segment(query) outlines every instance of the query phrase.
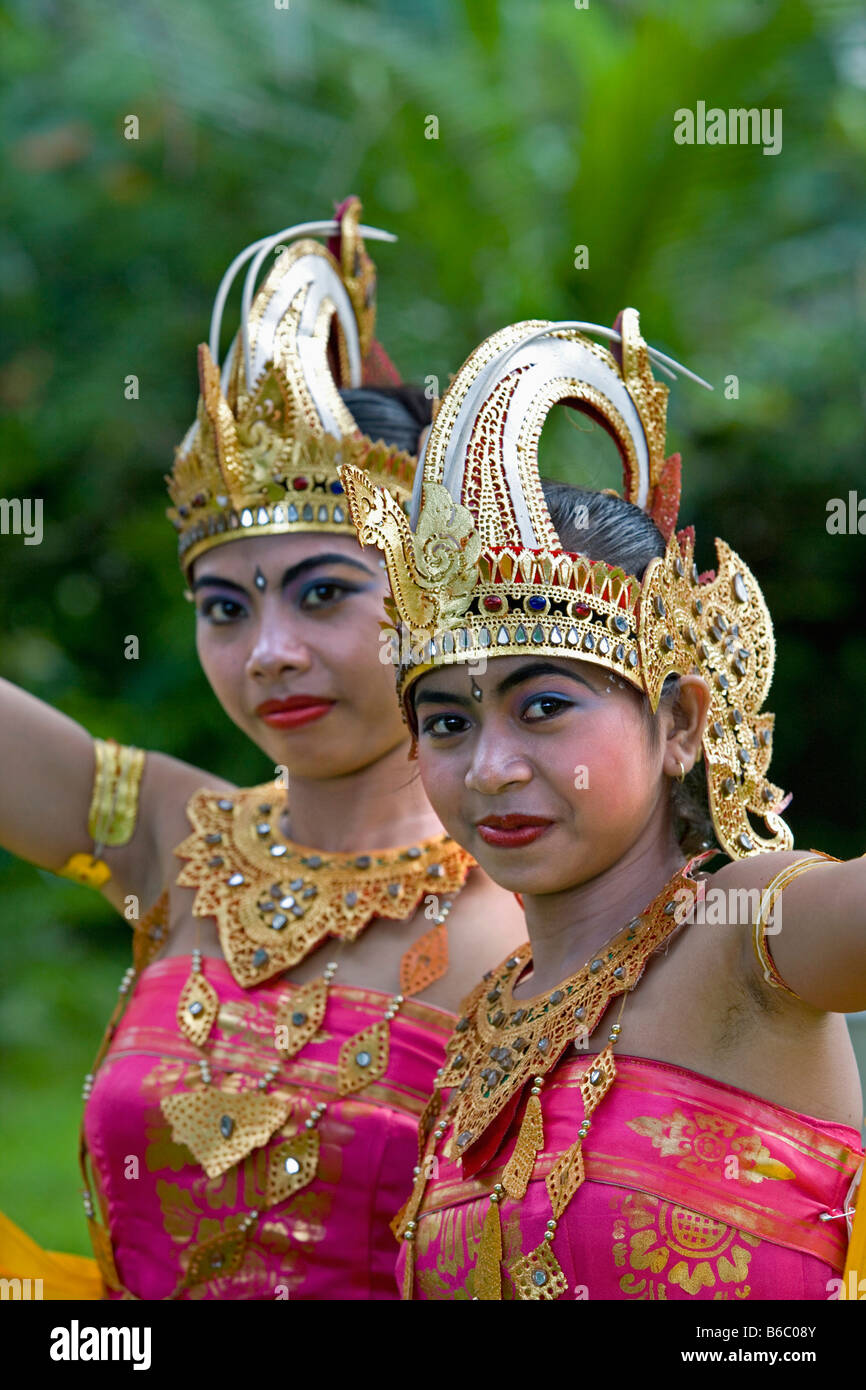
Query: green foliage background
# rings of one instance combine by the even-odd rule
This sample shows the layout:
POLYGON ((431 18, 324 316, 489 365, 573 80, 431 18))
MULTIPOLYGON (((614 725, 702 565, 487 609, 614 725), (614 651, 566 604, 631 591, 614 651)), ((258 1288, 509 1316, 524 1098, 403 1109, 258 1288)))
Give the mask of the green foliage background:
MULTIPOLYGON (((225 265, 246 242, 292 222, 323 216, 349 191, 363 196, 366 220, 400 233, 395 248, 380 247, 380 337, 407 379, 448 378, 480 338, 519 317, 585 318, 608 324, 626 303, 640 308, 645 336, 717 385, 713 396, 684 382, 671 392, 669 444, 684 453, 684 520, 697 523, 702 568, 713 564, 711 536, 723 535, 760 575, 780 644, 771 703, 778 720, 773 776, 796 794, 790 815, 798 843, 848 857, 866 849, 864 703, 866 546, 863 535, 828 536, 827 500, 866 488, 863 447, 864 157, 866 153, 866 28, 855 0, 649 0, 593 0, 581 11, 568 0, 294 0, 282 11, 270 0, 171 0, 22 0, 0 4, 0 110, 7 148, 1 184, 0 293, 4 329, 0 373, 0 494, 44 498, 45 541, 37 548, 3 535, 0 672, 102 734, 164 750, 246 783, 268 774, 256 749, 244 745, 211 696, 194 656, 191 608, 183 601, 161 480, 196 407, 195 345, 206 336, 212 299, 225 265), (673 112, 703 99, 709 106, 781 108, 784 148, 676 146, 673 112), (124 660, 124 636, 139 635, 140 660, 124 660), (124 376, 140 377, 140 400, 124 399, 124 376), (140 139, 124 139, 126 115, 139 116, 140 139), (588 246, 589 269, 574 269, 574 246, 588 246), (727 376, 739 377, 738 400, 722 391, 727 376)), ((49 1247, 87 1251, 74 1167, 80 1091, 129 954, 126 927, 98 897, 2 855, 0 1206, 49 1247)), ((560 432, 544 445, 546 471, 616 486, 603 454, 560 432)))

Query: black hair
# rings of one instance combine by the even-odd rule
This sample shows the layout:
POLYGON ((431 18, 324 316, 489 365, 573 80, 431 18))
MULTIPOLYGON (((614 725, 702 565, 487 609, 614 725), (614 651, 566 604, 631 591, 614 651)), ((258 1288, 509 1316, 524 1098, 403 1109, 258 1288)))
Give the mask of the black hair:
POLYGON ((398 386, 340 390, 340 395, 362 433, 374 442, 381 440, 411 455, 416 455, 420 435, 432 418, 432 401, 426 396, 422 387, 404 384, 398 386))
MULTIPOLYGON (((565 550, 582 554, 593 560, 602 560, 642 580, 651 560, 665 555, 665 540, 652 519, 637 506, 614 494, 583 489, 556 481, 542 480, 543 493, 554 526, 565 550)), ((671 795, 675 835, 684 852, 692 854, 716 844, 716 837, 709 809, 705 765, 700 759, 681 782, 673 781, 671 795)), ((675 705, 679 678, 673 674, 665 680, 660 699, 675 705)), ((640 695, 651 738, 657 742, 658 727, 646 697, 640 695)))

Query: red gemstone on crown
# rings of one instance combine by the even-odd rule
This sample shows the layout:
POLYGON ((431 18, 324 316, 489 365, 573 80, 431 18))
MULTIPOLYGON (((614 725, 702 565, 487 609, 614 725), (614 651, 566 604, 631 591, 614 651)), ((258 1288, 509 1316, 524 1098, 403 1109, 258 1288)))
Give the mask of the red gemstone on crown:
POLYGON ((303 476, 298 476, 293 479, 292 485, 295 490, 299 491, 307 489, 309 485, 309 482, 307 478, 303 476))
POLYGON ((573 616, 580 618, 588 616, 591 612, 590 606, 580 603, 575 603, 573 606, 573 616))
POLYGON ((496 596, 488 595, 483 598, 482 602, 484 608, 488 611, 498 611, 503 605, 503 599, 496 596))

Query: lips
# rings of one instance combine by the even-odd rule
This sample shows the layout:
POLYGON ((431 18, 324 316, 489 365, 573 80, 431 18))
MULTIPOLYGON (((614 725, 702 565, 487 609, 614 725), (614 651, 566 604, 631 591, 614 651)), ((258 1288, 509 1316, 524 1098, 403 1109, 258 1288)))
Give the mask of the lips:
POLYGON ((283 699, 274 699, 263 702, 256 709, 256 713, 268 726, 280 729, 293 729, 315 721, 325 716, 336 702, 322 697, 301 694, 283 699))
POLYGON ((502 848, 514 848, 526 846, 543 836, 554 822, 548 818, 513 813, 502 816, 489 816, 478 822, 476 827, 480 837, 489 845, 502 848))

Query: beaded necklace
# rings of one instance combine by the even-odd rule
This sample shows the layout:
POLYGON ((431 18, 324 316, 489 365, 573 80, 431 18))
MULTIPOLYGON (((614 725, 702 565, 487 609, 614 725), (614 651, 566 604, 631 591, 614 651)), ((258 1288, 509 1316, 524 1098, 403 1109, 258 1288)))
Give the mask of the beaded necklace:
MULTIPOLYGON (((262 800, 263 787, 223 796, 204 791, 195 794, 186 809, 195 830, 175 851, 187 860, 177 882, 198 888, 193 914, 216 916, 221 944, 232 975, 246 988, 284 972, 284 960, 295 964, 331 934, 352 943, 375 916, 411 918, 426 893, 434 895, 432 926, 401 955, 399 992, 389 998, 380 1021, 355 1034, 342 1045, 335 1084, 340 1097, 360 1091, 386 1074, 389 1056, 389 1026, 405 1001, 445 975, 448 968, 447 917, 474 861, 446 835, 403 849, 360 855, 315 852, 293 845, 261 818, 275 808, 262 800), (273 883, 275 861, 282 869, 280 880, 273 883), (266 947, 257 944, 265 932, 266 947)), ((178 1028, 199 1051, 199 1088, 165 1096, 160 1104, 175 1141, 188 1147, 209 1178, 217 1177, 270 1140, 291 1115, 291 1099, 268 1091, 277 1082, 282 1066, 314 1038, 324 1019, 330 986, 340 959, 329 961, 319 979, 298 989, 277 1013, 274 1058, 251 1090, 229 1093, 214 1084, 208 1044, 221 1005, 197 947, 177 1005, 178 1028)), ((321 1100, 312 1109, 299 1132, 276 1146, 269 1156, 264 1204, 243 1217, 236 1226, 189 1249, 187 1270, 167 1298, 176 1299, 191 1285, 238 1271, 248 1242, 264 1213, 310 1184, 318 1172, 319 1138, 316 1129, 328 1106, 321 1100)), ((168 931, 168 893, 134 929, 134 964, 124 974, 117 1003, 82 1093, 86 1102, 138 977, 162 948, 168 931)), ((97 1219, 82 1125, 80 1152, 84 1205, 96 1258, 106 1286, 135 1298, 120 1284, 108 1230, 97 1219)))
MULTIPOLYGON (((503 1109, 529 1085, 529 1093, 513 1153, 489 1195, 490 1205, 483 1227, 475 1271, 475 1298, 485 1301, 501 1299, 502 1246, 499 1202, 506 1197, 519 1202, 525 1196, 544 1137, 540 1098, 545 1080, 572 1042, 582 1051, 613 999, 636 988, 649 958, 687 918, 697 886, 691 871, 711 856, 712 851, 691 859, 640 914, 630 922, 575 974, 548 994, 516 1002, 512 992, 531 959, 531 947, 523 947, 485 977, 467 1001, 447 1048, 448 1059, 419 1125, 419 1157, 412 1194, 392 1226, 396 1236, 406 1243, 403 1296, 411 1300, 414 1288, 414 1248, 419 1214, 438 1147, 445 1139, 444 1156, 465 1165, 503 1109)), ((613 1048, 623 1031, 619 1019, 611 1026, 606 1044, 579 1081, 584 1113, 574 1143, 558 1158, 545 1180, 552 1211, 542 1241, 535 1249, 511 1261, 507 1271, 520 1300, 556 1299, 567 1291, 567 1282, 553 1249, 558 1223, 585 1179, 583 1148, 594 1111, 609 1093, 616 1076, 613 1048)))

